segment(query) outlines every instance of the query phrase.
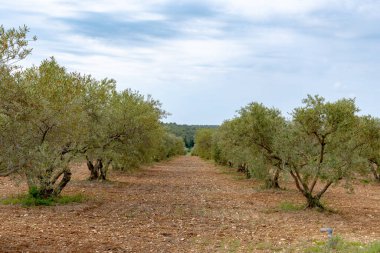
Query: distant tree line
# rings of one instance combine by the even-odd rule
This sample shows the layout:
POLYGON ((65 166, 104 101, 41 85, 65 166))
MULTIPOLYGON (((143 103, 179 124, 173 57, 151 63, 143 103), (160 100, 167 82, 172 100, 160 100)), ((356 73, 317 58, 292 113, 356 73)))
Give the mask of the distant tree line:
POLYGON ((190 149, 194 147, 194 141, 195 135, 198 129, 205 129, 203 128, 210 129, 214 129, 218 127, 217 125, 190 125, 182 124, 170 123, 166 123, 165 126, 168 130, 170 132, 180 137, 184 140, 186 148, 190 149))
POLYGON ((175 155, 184 154, 184 143, 182 139, 168 132, 161 121, 166 115, 159 101, 131 90, 116 91, 116 80, 110 79, 98 80, 88 75, 68 71, 65 67, 59 65, 53 57, 44 61, 38 66, 23 69, 14 64, 30 54, 31 50, 28 45, 28 27, 8 30, 1 26, 0 31, 0 177, 15 174, 22 175, 26 180, 30 190, 37 191, 38 195, 46 198, 59 195, 71 178, 71 170, 70 163, 76 158, 86 161, 89 171, 89 180, 106 180, 110 168, 125 171, 143 164, 162 160, 175 155))
POLYGON ((193 154, 208 159, 212 159, 221 164, 235 167, 249 177, 263 179, 268 187, 279 188, 281 176, 287 174, 293 181, 296 188, 307 199, 307 208, 324 208, 320 199, 331 186, 345 180, 347 186, 355 175, 372 175, 376 181, 380 183, 380 120, 371 116, 359 116, 357 107, 353 99, 343 99, 333 102, 327 102, 321 96, 309 96, 302 101, 304 105, 294 109, 291 115, 291 119, 286 119, 277 108, 269 108, 260 103, 255 102, 243 107, 235 118, 226 121, 217 129, 200 129, 196 134, 193 154))

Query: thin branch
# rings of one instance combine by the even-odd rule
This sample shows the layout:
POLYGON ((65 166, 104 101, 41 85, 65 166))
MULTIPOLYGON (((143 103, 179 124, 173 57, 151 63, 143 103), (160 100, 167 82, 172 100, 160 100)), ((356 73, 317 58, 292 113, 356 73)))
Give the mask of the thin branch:
POLYGON ((321 197, 327 190, 331 185, 333 182, 334 181, 329 181, 324 187, 317 195, 318 196, 316 196, 319 200, 321 197))
POLYGON ((321 168, 321 166, 324 160, 325 147, 326 143, 324 141, 325 137, 322 137, 322 140, 320 153, 320 157, 318 166, 317 171, 314 177, 310 190, 311 192, 313 191, 316 184, 317 183, 321 168))
POLYGON ((6 177, 18 171, 21 167, 16 166, 12 168, 7 170, 8 171, 2 172, 0 172, 0 177, 6 177))
POLYGON ((302 189, 300 184, 299 183, 298 179, 294 173, 293 170, 290 170, 290 173, 294 180, 296 184, 297 189, 302 193, 305 194, 305 193, 304 189, 302 189))

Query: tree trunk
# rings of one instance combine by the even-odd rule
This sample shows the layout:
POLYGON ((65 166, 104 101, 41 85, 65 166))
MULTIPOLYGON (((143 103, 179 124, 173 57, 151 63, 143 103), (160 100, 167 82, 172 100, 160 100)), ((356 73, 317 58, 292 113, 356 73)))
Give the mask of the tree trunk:
POLYGON ((38 190, 38 194, 35 196, 32 194, 33 197, 38 198, 46 199, 52 197, 54 194, 54 189, 53 191, 52 187, 43 187, 39 189, 36 190, 38 190))
POLYGON ((87 167, 89 170, 90 171, 90 175, 89 179, 90 181, 95 180, 99 179, 98 178, 98 174, 99 175, 98 171, 95 167, 92 161, 86 156, 87 163, 87 167))
POLYGON ((317 196, 312 196, 312 194, 306 194, 306 196, 305 196, 307 199, 307 204, 306 208, 310 208, 311 209, 316 208, 320 208, 318 209, 324 210, 325 208, 320 201, 320 198, 317 196))
MULTIPOLYGON (((333 183, 332 181, 328 181, 322 189, 317 194, 313 195, 313 190, 311 190, 311 189, 303 179, 296 169, 295 171, 295 169, 289 171, 294 180, 297 188, 307 200, 307 204, 306 208, 317 208, 321 210, 325 210, 325 208, 320 201, 320 200, 322 196, 332 184, 333 183)), ((313 181, 312 185, 313 187, 312 189, 314 189, 315 184, 313 181)))
POLYGON ((373 174, 376 181, 380 183, 380 176, 379 167, 377 163, 373 162, 371 162, 371 170, 373 174))
POLYGON ((112 161, 113 160, 108 160, 105 164, 105 165, 104 167, 102 163, 102 166, 99 168, 100 172, 99 179, 102 180, 107 180, 107 176, 109 167, 112 161))
POLYGON ((64 188, 71 179, 71 174, 72 176, 71 170, 68 168, 66 168, 63 173, 63 175, 62 179, 59 184, 58 184, 54 190, 54 196, 56 196, 60 195, 60 194, 64 188))
POLYGON ((101 179, 103 166, 103 163, 101 158, 98 158, 96 161, 94 168, 95 171, 96 169, 97 177, 96 179, 98 180, 101 179))
POLYGON ((44 178, 40 178, 39 183, 35 183, 34 181, 28 184, 29 188, 29 193, 32 197, 37 198, 41 198, 45 199, 58 196, 71 179, 72 174, 69 168, 67 167, 63 169, 59 172, 58 172, 52 177, 48 179, 44 178), (63 174, 63 176, 61 180, 58 184, 58 185, 55 184, 56 182, 63 174))
POLYGON ((280 168, 276 168, 276 169, 273 179, 272 178, 273 184, 273 188, 277 188, 278 189, 280 188, 279 183, 280 172, 281 170, 280 168))
POLYGON ((242 165, 241 163, 238 167, 237 172, 243 173, 245 174, 247 179, 251 178, 251 176, 249 172, 248 166, 244 163, 242 165))
POLYGON ((90 171, 90 175, 89 179, 90 181, 95 180, 107 180, 107 176, 109 165, 110 167, 111 160, 107 160, 105 164, 103 164, 103 162, 102 158, 97 158, 95 164, 87 157, 86 156, 87 162, 87 166, 90 171))
POLYGON ((266 181, 266 188, 271 189, 280 189, 279 183, 280 171, 281 171, 280 168, 276 168, 276 169, 272 178, 269 174, 269 178, 266 181))

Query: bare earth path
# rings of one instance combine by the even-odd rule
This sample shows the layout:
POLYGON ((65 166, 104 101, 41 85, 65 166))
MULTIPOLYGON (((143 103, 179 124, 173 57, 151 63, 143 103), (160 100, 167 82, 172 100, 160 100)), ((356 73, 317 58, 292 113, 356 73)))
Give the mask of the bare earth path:
MULTIPOLYGON (((259 190, 259 184, 246 180, 235 180, 233 176, 224 174, 212 164, 195 157, 179 157, 168 162, 157 164, 134 175, 115 173, 111 174, 111 182, 103 183, 85 181, 88 173, 83 165, 74 167, 74 178, 63 194, 83 193, 90 198, 85 203, 62 206, 29 208, 0 205, 0 252, 275 252, 296 252, 300 245, 311 244, 312 240, 322 240, 325 236, 318 231, 322 226, 330 226, 345 239, 365 242, 380 239, 380 187, 376 185, 368 185, 357 188, 355 194, 347 194, 343 188, 335 187, 326 196, 327 204, 338 211, 334 213, 321 213, 314 211, 279 211, 278 206, 283 201, 302 203, 304 199, 289 185, 286 191, 267 191, 259 190)), ((6 179, 0 179, 0 198, 25 191, 25 186, 15 187, 13 182, 6 179)))

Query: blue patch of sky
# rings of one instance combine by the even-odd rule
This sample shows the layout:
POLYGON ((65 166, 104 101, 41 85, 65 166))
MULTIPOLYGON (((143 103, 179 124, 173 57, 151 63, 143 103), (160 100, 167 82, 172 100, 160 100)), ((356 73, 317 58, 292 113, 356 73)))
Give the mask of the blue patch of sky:
POLYGON ((62 22, 69 25, 75 33, 82 34, 91 37, 123 42, 127 44, 134 44, 149 43, 150 40, 160 38, 170 38, 178 36, 178 32, 172 24, 164 20, 162 21, 138 21, 131 19, 129 21, 128 17, 122 17, 114 16, 117 14, 108 14, 90 13, 88 12, 83 14, 80 18, 68 18, 58 19, 62 22))
POLYGON ((137 20, 133 18, 129 18, 127 13, 111 13, 107 14, 103 13, 83 12, 81 17, 67 18, 59 18, 58 21, 70 25, 74 32, 97 38, 110 39, 128 44, 149 45, 157 39, 173 39, 184 36, 181 24, 188 20, 196 18, 203 18, 215 16, 216 12, 210 9, 205 5, 187 3, 185 4, 177 3, 161 7, 156 11, 165 15, 166 19, 162 20, 137 20))

